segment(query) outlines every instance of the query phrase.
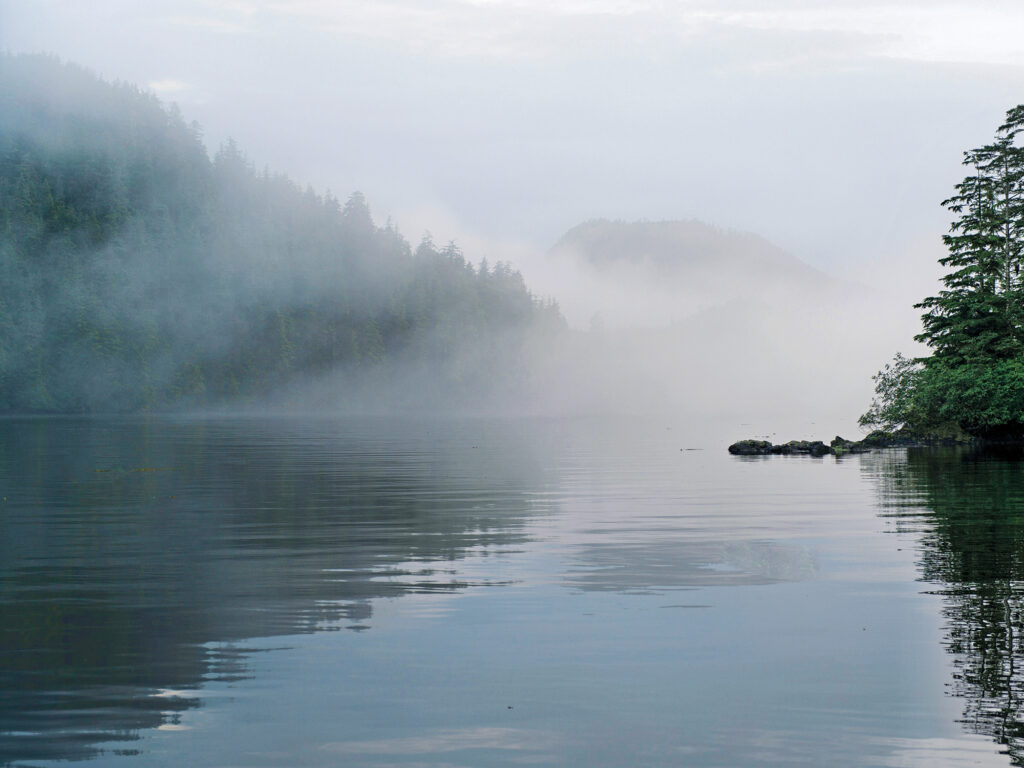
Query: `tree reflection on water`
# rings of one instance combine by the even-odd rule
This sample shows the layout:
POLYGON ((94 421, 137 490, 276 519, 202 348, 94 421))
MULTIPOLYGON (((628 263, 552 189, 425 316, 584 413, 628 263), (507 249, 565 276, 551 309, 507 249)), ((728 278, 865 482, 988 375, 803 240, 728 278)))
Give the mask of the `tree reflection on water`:
POLYGON ((964 700, 963 725, 968 731, 993 738, 1004 746, 1014 765, 1024 765, 1024 452, 1020 449, 909 449, 905 452, 887 451, 863 457, 863 468, 870 474, 880 490, 884 515, 891 518, 898 530, 917 533, 921 544, 919 566, 922 580, 935 585, 944 602, 945 631, 944 645, 953 658, 954 673, 950 691, 964 700))

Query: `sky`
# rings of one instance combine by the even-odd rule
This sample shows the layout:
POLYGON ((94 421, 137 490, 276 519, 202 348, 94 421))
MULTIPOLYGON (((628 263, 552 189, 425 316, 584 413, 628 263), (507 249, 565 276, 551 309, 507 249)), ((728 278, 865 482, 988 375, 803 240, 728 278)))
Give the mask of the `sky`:
POLYGON ((816 267, 865 282, 912 281, 938 257, 949 216, 939 205, 962 175, 961 152, 989 140, 1007 109, 1024 99, 1024 4, 979 0, 632 0, 362 0, 0 0, 0 50, 53 53, 112 80, 130 81, 178 104, 187 119, 200 122, 211 150, 232 136, 256 163, 342 197, 360 189, 380 223, 389 217, 414 244, 428 228, 438 243, 457 238, 470 259, 547 249, 570 227, 589 219, 697 219, 727 228, 756 232, 816 267))

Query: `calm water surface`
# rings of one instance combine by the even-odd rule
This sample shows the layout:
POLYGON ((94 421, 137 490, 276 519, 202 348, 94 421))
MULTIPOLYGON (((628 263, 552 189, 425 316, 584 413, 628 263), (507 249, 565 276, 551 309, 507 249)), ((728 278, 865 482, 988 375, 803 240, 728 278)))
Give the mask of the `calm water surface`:
POLYGON ((77 759, 104 766, 565 766, 1024 766, 1024 465, 1018 456, 945 451, 887 451, 838 459, 729 457, 724 446, 746 430, 699 430, 669 421, 489 421, 310 420, 270 419, 0 420, 0 765, 39 766, 77 759))

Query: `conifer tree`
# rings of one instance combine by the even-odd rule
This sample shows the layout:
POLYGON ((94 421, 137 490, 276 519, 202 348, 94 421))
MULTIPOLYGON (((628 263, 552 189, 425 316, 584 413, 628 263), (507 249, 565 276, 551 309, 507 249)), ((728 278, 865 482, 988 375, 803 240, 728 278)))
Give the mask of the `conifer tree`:
POLYGON ((942 204, 956 216, 943 240, 949 252, 939 263, 948 268, 941 291, 914 306, 926 310, 922 316, 923 332, 914 338, 931 346, 932 355, 913 361, 900 356, 876 376, 876 398, 859 423, 891 430, 901 427, 918 434, 955 436, 957 431, 987 439, 1024 441, 1024 277, 1019 273, 1024 256, 1024 149, 1016 141, 1024 131, 1024 104, 1010 110, 991 143, 964 153, 963 163, 974 171, 955 187, 956 193, 942 204))
POLYGON ((965 152, 963 163, 975 171, 956 186, 956 194, 943 202, 944 206, 957 216, 943 240, 949 252, 939 263, 951 269, 943 278, 944 290, 915 306, 926 310, 922 317, 923 332, 915 338, 934 348, 933 360, 951 364, 1007 359, 1020 356, 1024 350, 1024 307, 1020 270, 1024 241, 1024 148, 1016 146, 1016 138, 1024 128, 1024 109, 1024 105, 1011 109, 991 144, 965 152))

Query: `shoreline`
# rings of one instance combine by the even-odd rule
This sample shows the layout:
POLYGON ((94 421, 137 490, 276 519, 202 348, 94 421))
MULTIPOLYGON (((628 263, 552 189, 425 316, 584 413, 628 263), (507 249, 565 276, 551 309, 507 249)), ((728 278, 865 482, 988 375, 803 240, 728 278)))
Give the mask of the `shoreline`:
POLYGON ((774 444, 766 440, 746 439, 735 442, 728 447, 728 452, 733 455, 745 456, 758 455, 806 455, 818 457, 828 455, 841 455, 853 453, 866 453, 876 449, 970 446, 975 447, 994 445, 1024 445, 1024 440, 998 442, 971 438, 964 439, 931 437, 876 431, 859 441, 851 441, 836 435, 827 445, 824 441, 792 440, 784 443, 774 444))

